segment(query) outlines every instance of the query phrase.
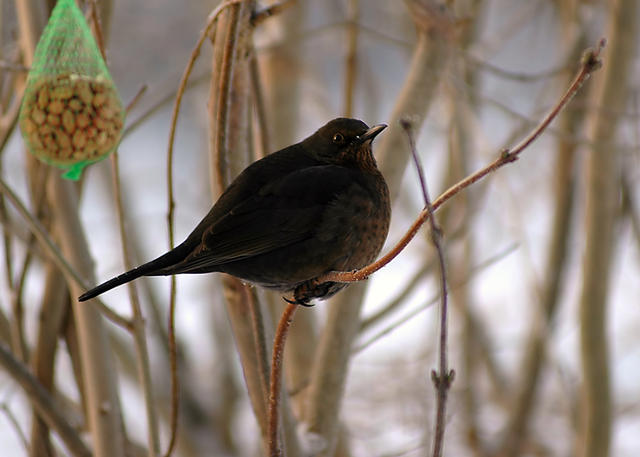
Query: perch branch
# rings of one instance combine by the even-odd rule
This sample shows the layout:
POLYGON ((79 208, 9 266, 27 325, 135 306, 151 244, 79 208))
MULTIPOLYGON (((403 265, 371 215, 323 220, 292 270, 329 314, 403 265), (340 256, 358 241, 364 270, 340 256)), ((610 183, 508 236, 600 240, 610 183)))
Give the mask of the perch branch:
MULTIPOLYGON (((540 136, 549 125, 566 106, 593 72, 599 69, 602 65, 599 55, 605 44, 605 40, 601 39, 595 48, 590 48, 585 51, 581 60, 581 67, 568 89, 549 113, 532 132, 513 148, 502 150, 498 158, 480 170, 470 175, 448 189, 433 202, 433 211, 435 211, 446 202, 466 188, 505 165, 516 161, 521 153, 534 141, 540 136)), ((408 230, 398 243, 385 255, 375 262, 359 270, 347 272, 330 272, 316 279, 316 284, 327 282, 358 282, 366 279, 372 274, 388 264, 401 252, 414 237, 420 228, 429 217, 429 209, 424 208, 408 230)))

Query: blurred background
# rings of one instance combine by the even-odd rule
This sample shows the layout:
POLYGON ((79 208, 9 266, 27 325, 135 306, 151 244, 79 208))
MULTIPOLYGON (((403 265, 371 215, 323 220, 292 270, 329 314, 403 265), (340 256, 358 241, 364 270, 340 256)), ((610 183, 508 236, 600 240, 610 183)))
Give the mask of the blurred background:
MULTIPOLYGON (((16 121, 30 57, 54 0, 0 1, 0 175, 86 285, 101 282, 168 250, 168 189, 173 189, 175 243, 181 242, 206 213, 228 179, 254 159, 303 139, 333 117, 348 116, 391 126, 376 141, 373 149, 392 192, 393 216, 385 253, 399 240, 423 207, 420 185, 399 119, 411 119, 432 199, 524 138, 557 102, 579 69, 581 53, 604 36, 603 68, 596 72, 552 125, 519 158, 449 200, 436 214, 443 231, 449 291, 449 364, 456 374, 447 402, 445 453, 451 456, 636 456, 640 451, 640 337, 640 189, 639 6, 635 0, 566 1, 452 0, 447 2, 362 0, 243 2, 225 10, 205 40, 182 101, 175 138, 172 184, 168 183, 167 152, 173 105, 180 79, 215 2, 155 0, 79 2, 85 12, 95 6, 105 37, 107 63, 125 106, 146 86, 146 90, 127 115, 126 130, 117 155, 87 168, 78 184, 60 180, 60 170, 39 163, 26 152, 16 121), (231 89, 222 90, 225 73, 231 89)), ((58 263, 4 191, 0 206, 2 230, 0 273, 0 447, 5 455, 131 455, 160 455, 168 446, 171 418, 171 390, 167 340, 171 278, 146 278, 103 295, 102 301, 126 321, 117 325, 91 305, 75 302, 83 287, 58 263)), ((395 260, 364 282, 310 308, 297 310, 285 353, 282 440, 287 456, 416 456, 430 453, 435 417, 435 394, 430 371, 436 368, 439 315, 439 271, 426 226, 395 260)), ((215 274, 176 278, 176 330, 180 384, 179 435, 174 455, 266 456, 264 367, 283 305, 280 297, 215 274)))

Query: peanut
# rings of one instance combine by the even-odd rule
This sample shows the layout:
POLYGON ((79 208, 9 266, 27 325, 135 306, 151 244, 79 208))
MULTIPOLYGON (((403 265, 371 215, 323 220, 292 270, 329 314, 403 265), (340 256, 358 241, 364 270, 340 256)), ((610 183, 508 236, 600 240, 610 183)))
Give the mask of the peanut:
POLYGON ((69 107, 72 111, 77 112, 81 111, 83 106, 83 103, 79 98, 75 97, 69 101, 69 107))
POLYGON ((103 106, 106 102, 107 98, 105 94, 103 93, 97 93, 93 98, 93 104, 95 107, 99 107, 103 106))
POLYGON ((46 120, 49 125, 52 126, 56 127, 60 125, 61 122, 60 117, 54 114, 49 114, 46 120))
POLYGON ((56 137, 58 145, 63 149, 72 147, 71 146, 71 140, 69 136, 65 133, 61 131, 60 131, 56 133, 56 137))
POLYGON ((84 128, 88 126, 90 122, 90 119, 88 115, 84 113, 81 113, 76 116, 75 120, 76 124, 79 128, 84 128))
POLYGON ((31 119, 27 118, 26 117, 23 121, 22 127, 24 131, 28 134, 31 134, 37 131, 37 125, 31 119))
POLYGON ((72 86, 65 84, 55 86, 52 90, 52 98, 64 100, 71 98, 73 94, 73 90, 72 86))
POLYGON ((93 97, 93 95, 89 86, 86 82, 83 81, 78 83, 77 87, 78 91, 78 95, 83 103, 87 105, 90 105, 92 101, 93 97))
POLYGON ((74 116, 72 112, 69 110, 67 110, 62 113, 62 124, 64 128, 68 133, 72 133, 75 129, 75 125, 76 121, 74 116))
POLYGON ((64 109, 64 103, 60 100, 54 100, 49 103, 48 108, 49 113, 58 114, 62 113, 64 109))
POLYGON ((31 116, 32 119, 35 123, 40 125, 43 124, 46 119, 46 116, 44 112, 38 109, 33 109, 31 116))
POLYGON ((46 109, 45 108, 49 103, 48 91, 44 90, 42 90, 38 92, 37 103, 38 107, 42 110, 46 109))
POLYGON ((77 130, 74 134, 72 140, 73 145, 77 150, 81 149, 86 145, 87 139, 86 134, 79 130, 77 130))

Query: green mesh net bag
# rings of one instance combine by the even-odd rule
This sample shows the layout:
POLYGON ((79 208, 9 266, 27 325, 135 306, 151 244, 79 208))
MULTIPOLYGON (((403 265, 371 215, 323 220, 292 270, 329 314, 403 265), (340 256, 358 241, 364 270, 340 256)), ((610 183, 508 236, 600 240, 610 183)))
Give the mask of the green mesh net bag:
POLYGON ((82 13, 73 0, 59 0, 37 45, 33 64, 28 76, 19 118, 20 127, 28 149, 41 160, 67 170, 63 177, 74 180, 79 178, 84 167, 102 159, 115 149, 120 139, 124 121, 124 111, 117 90, 87 23, 82 13))

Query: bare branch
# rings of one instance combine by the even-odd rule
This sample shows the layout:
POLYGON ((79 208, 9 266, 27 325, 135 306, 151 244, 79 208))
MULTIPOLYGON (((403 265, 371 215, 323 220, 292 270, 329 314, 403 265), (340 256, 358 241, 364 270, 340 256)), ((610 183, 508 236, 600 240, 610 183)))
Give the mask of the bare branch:
MULTIPOLYGON (((619 153, 616 148, 615 135, 621 118, 591 111, 587 123, 587 135, 594 142, 587 158, 585 229, 585 242, 581 292, 579 308, 580 352, 582 364, 582 383, 580 436, 577 455, 592 457, 607 455, 610 451, 612 420, 612 397, 610 381, 610 360, 607 331, 607 321, 611 267, 614 250, 614 228, 617 222, 619 199, 619 153)), ((610 107, 613 111, 622 112, 627 100, 627 89, 633 71, 632 58, 637 53, 638 12, 638 2, 633 0, 621 0, 610 3, 608 24, 607 28, 611 42, 611 48, 608 54, 608 64, 602 76, 595 84, 591 93, 595 105, 610 107)))
POLYGON ((432 379, 437 392, 437 400, 435 429, 432 453, 433 457, 441 457, 444 442, 446 403, 449 390, 454 378, 454 370, 449 371, 447 353, 448 344, 447 337, 448 298, 447 279, 444 250, 442 244, 442 232, 435 219, 434 210, 429 197, 427 185, 423 170, 416 150, 411 123, 405 119, 400 122, 407 135, 411 152, 418 174, 429 222, 432 243, 436 249, 440 276, 440 297, 441 301, 440 312, 440 320, 438 350, 438 370, 432 370, 432 379))
MULTIPOLYGON (((587 50, 583 56, 581 68, 570 86, 553 109, 529 135, 512 149, 506 149, 501 152, 498 158, 480 170, 467 177, 448 189, 433 202, 433 210, 435 211, 446 202, 466 188, 505 165, 516 161, 518 157, 533 141, 539 137, 546 128, 572 98, 594 71, 600 68, 601 64, 599 55, 605 43, 602 39, 595 48, 587 50)), ((399 242, 385 255, 373 263, 359 270, 351 272, 331 272, 316 279, 317 285, 326 282, 356 282, 364 280, 394 259, 406 246, 413 238, 429 216, 429 211, 424 209, 399 242)))

